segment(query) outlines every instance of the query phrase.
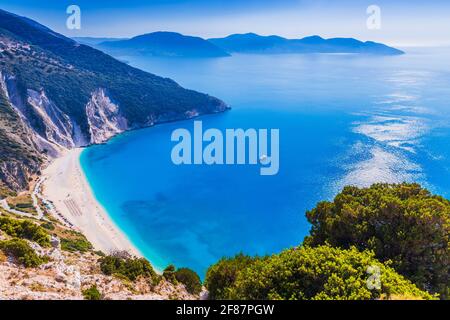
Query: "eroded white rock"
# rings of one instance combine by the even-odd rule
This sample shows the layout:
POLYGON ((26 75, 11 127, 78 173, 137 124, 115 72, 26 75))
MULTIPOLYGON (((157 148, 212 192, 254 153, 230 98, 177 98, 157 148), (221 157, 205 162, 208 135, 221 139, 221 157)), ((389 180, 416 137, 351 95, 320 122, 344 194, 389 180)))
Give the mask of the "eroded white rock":
POLYGON ((91 139, 90 142, 96 144, 101 143, 118 134, 127 130, 128 126, 126 118, 121 115, 119 107, 117 104, 113 103, 106 93, 104 89, 98 89, 93 92, 90 100, 86 106, 86 114, 88 122, 91 139))

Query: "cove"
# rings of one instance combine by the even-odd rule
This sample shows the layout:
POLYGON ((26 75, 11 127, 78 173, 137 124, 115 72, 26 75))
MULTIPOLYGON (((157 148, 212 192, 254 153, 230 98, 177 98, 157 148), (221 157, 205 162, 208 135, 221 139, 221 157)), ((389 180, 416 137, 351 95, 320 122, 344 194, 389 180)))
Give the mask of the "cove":
POLYGON ((193 128, 193 119, 125 133, 104 144, 87 148, 81 155, 80 162, 96 197, 114 221, 155 267, 161 270, 171 263, 179 267, 191 267, 204 278, 207 268, 222 257, 238 254, 263 255, 276 253, 286 248, 300 245, 311 229, 304 213, 320 201, 331 200, 346 184, 365 186, 375 182, 393 182, 414 181, 443 196, 450 196, 449 147, 450 130, 447 98, 450 94, 450 68, 441 52, 418 51, 395 57, 381 57, 337 55, 297 55, 263 56, 241 55, 220 59, 163 59, 148 57, 122 57, 134 66, 175 80, 184 86, 220 97, 233 108, 229 112, 199 118, 205 131, 214 127, 222 132, 230 128, 263 128, 280 130, 280 167, 277 176, 260 176, 258 166, 176 166, 171 159, 173 131, 180 128, 193 128))

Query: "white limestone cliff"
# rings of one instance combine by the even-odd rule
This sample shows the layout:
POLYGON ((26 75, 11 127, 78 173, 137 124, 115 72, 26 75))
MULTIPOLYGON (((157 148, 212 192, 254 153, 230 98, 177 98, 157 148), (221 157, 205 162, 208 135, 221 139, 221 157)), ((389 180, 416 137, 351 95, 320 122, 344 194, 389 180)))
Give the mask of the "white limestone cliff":
POLYGON ((112 102, 106 93, 104 89, 98 89, 93 92, 90 100, 86 106, 86 115, 89 126, 90 138, 90 142, 94 144, 102 143, 114 136, 128 129, 127 120, 120 114, 120 110, 118 105, 112 102))

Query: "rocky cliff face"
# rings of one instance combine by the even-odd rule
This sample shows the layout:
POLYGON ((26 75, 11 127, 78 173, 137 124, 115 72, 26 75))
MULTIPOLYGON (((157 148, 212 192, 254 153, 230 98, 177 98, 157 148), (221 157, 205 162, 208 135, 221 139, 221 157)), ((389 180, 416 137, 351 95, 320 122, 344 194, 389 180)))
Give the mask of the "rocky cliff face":
POLYGON ((93 92, 91 98, 86 106, 86 114, 89 126, 90 138, 90 142, 94 144, 102 143, 114 136, 128 129, 127 119, 122 116, 118 105, 112 102, 110 98, 107 95, 104 89, 98 89, 93 92))
POLYGON ((11 102, 16 98, 13 91, 9 90, 7 85, 10 81, 6 75, 0 71, 0 183, 13 190, 21 190, 27 187, 30 175, 39 171, 41 164, 41 155, 37 144, 35 143, 36 137, 33 131, 24 118, 19 110, 14 108, 11 102))
POLYGON ((0 188, 2 183, 15 190, 23 189, 30 174, 37 173, 41 163, 58 156, 66 149, 104 142, 113 136, 129 129, 145 127, 167 121, 181 120, 195 116, 223 111, 227 109, 226 104, 216 98, 191 90, 185 89, 172 80, 139 70, 119 61, 99 51, 58 34, 34 21, 0 10, 0 188))
MULTIPOLYGON (((23 134, 19 135, 13 130, 9 130, 8 137, 17 141, 29 148, 40 160, 45 161, 59 156, 65 150, 92 144, 104 143, 112 137, 129 129, 128 121, 122 113, 119 105, 113 101, 105 89, 99 88, 92 92, 91 96, 85 107, 85 114, 88 125, 88 134, 84 133, 78 123, 58 107, 47 95, 45 90, 37 91, 30 89, 26 90, 26 99, 22 98, 18 90, 15 76, 0 71, 0 93, 4 98, 4 103, 10 107, 15 117, 15 123, 4 124, 4 129, 11 128, 18 126, 23 134), (29 118, 31 113, 35 119, 29 118), (39 128, 34 124, 39 123, 39 128)), ((29 176, 39 171, 39 163, 31 165, 17 161, 9 161, 5 158, 0 164, 0 180, 13 190, 20 190, 26 188, 29 176)), ((197 109, 192 109, 181 114, 173 112, 158 116, 150 114, 142 125, 135 125, 134 128, 151 126, 157 123, 195 117, 201 114, 197 109)), ((221 112, 227 109, 226 104, 219 104, 216 111, 221 112)))
POLYGON ((111 101, 105 90, 100 88, 94 91, 91 96, 85 107, 85 113, 88 123, 88 138, 82 131, 79 124, 65 113, 49 98, 44 90, 38 92, 31 89, 27 89, 27 99, 25 103, 18 92, 14 76, 6 74, 0 70, 0 89, 7 100, 7 102, 21 120, 21 124, 29 130, 29 136, 32 141, 28 141, 29 144, 34 144, 38 151, 47 153, 51 157, 56 157, 65 149, 70 149, 91 144, 103 143, 115 135, 123 132, 128 129, 127 119, 121 115, 119 106, 111 101), (43 129, 40 131, 34 126, 27 112, 27 107, 31 107, 34 115, 36 116, 43 129))
POLYGON ((38 162, 33 165, 26 165, 17 161, 2 161, 0 164, 0 180, 8 187, 13 190, 23 190, 28 186, 29 178, 33 173, 38 172, 40 167, 38 162))
MULTIPOLYGON (((40 95, 36 92, 32 90, 28 90, 28 100, 29 106, 32 106, 42 120, 46 123, 45 130, 48 134, 41 135, 33 125, 33 121, 29 117, 29 112, 27 112, 27 104, 26 100, 22 98, 19 92, 15 76, 11 75, 0 70, 0 94, 3 98, 4 107, 9 109, 14 115, 10 121, 3 126, 3 129, 9 131, 9 135, 14 134, 11 129, 16 127, 16 137, 18 132, 24 133, 17 137, 17 141, 25 144, 40 154, 44 153, 51 157, 57 157, 61 151, 61 146, 56 142, 52 136, 52 131, 57 125, 50 117, 46 108, 55 108, 45 96, 45 92, 42 97, 46 100, 38 99, 40 95), (49 104, 52 106, 43 106, 49 104), (21 130, 17 130, 18 126, 21 130)), ((53 134, 58 136, 62 135, 57 128, 53 134)), ((5 117, 0 112, 0 118, 5 117)), ((61 125, 62 121, 58 121, 58 124, 61 125)))
MULTIPOLYGON (((7 138, 25 146, 39 158, 44 161, 57 157, 65 150, 90 144, 102 143, 114 136, 128 129, 127 120, 121 114, 119 106, 113 103, 103 88, 96 90, 92 93, 91 98, 86 105, 85 110, 89 126, 89 138, 82 132, 80 126, 47 97, 45 91, 38 92, 30 89, 27 90, 27 99, 25 103, 19 95, 15 81, 15 77, 0 71, 0 91, 5 107, 9 107, 12 115, 8 122, 4 121, 0 129, 4 131, 7 138), (42 127, 42 131, 35 127, 26 109, 27 107, 31 108, 42 127)), ((24 189, 27 185, 30 175, 39 171, 40 163, 27 164, 10 157, 6 159, 0 159, 0 180, 10 188, 14 190, 24 189)))
MULTIPOLYGON (((62 250, 59 245, 45 248, 36 243, 26 240, 31 249, 40 257, 44 258, 49 261, 35 268, 24 268, 13 256, 6 256, 0 249, 0 300, 84 300, 82 291, 96 285, 104 300, 166 300, 171 299, 194 300, 199 298, 187 292, 186 288, 181 284, 175 285, 163 279, 153 285, 148 279, 140 278, 133 282, 116 277, 104 275, 100 269, 99 262, 100 256, 93 252, 70 252, 62 250)), ((0 241, 11 239, 0 230, 0 241)))
POLYGON ((45 91, 37 92, 28 88, 27 92, 28 98, 28 104, 33 107, 36 114, 40 117, 45 129, 43 138, 53 144, 65 148, 72 148, 76 146, 73 137, 73 124, 70 118, 59 109, 46 95, 45 91))

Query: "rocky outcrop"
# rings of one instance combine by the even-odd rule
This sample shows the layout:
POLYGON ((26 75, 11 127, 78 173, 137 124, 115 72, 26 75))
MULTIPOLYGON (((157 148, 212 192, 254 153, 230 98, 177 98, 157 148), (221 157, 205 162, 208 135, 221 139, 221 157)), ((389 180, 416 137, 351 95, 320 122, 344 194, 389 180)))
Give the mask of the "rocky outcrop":
POLYGON ((73 137, 73 123, 70 118, 57 107, 46 95, 45 91, 37 92, 28 88, 27 92, 29 105, 32 106, 41 119, 45 127, 45 139, 51 143, 65 148, 70 149, 76 146, 73 137))
MULTIPOLYGON (((65 147, 53 141, 46 134, 43 136, 38 132, 37 128, 33 128, 32 121, 28 118, 27 103, 21 96, 18 89, 15 77, 0 71, 0 85, 1 93, 6 98, 7 102, 16 114, 17 117, 15 125, 20 127, 20 130, 23 134, 19 136, 17 136, 17 128, 14 132, 10 130, 9 135, 16 135, 17 137, 15 140, 26 145, 35 150, 39 154, 53 158, 58 157, 65 147)), ((47 112, 41 109, 42 102, 41 102, 35 97, 39 94, 31 90, 27 92, 33 96, 27 100, 33 103, 30 104, 42 118, 42 120, 45 125, 45 132, 53 132, 52 128, 57 127, 57 124, 53 123, 47 112)), ((47 98, 47 104, 53 105, 47 98)))
MULTIPOLYGON (((27 91, 27 100, 24 102, 17 90, 14 76, 8 75, 0 71, 0 88, 8 99, 8 101, 29 131, 30 143, 40 152, 44 152, 52 158, 58 156, 62 150, 93 144, 103 143, 112 137, 127 130, 128 128, 127 119, 122 115, 118 104, 114 103, 105 90, 100 88, 92 92, 91 98, 87 103, 85 108, 86 118, 88 123, 89 133, 85 134, 77 123, 66 114, 52 101, 48 97, 44 89, 39 92, 29 89, 27 91), (44 127, 43 134, 38 132, 37 128, 33 128, 30 119, 27 119, 26 104, 29 104, 39 118, 44 127)), ((147 125, 153 125, 154 122, 152 118, 147 125)))
POLYGON ((0 141, 0 182, 9 188, 15 190, 21 190, 27 187, 30 174, 38 172, 41 164, 40 157, 40 152, 34 143, 35 135, 33 131, 26 123, 26 121, 19 110, 12 105, 11 101, 16 101, 18 97, 17 93, 11 85, 13 78, 0 71, 0 141))
POLYGON ((117 104, 113 103, 106 93, 104 89, 98 89, 93 92, 90 100, 86 106, 86 115, 89 126, 90 138, 90 142, 94 144, 102 143, 114 136, 128 129, 127 120, 121 115, 119 107, 117 104))
POLYGON ((28 185, 29 181, 29 176, 33 173, 39 171, 40 164, 36 162, 34 165, 30 164, 26 165, 18 161, 13 160, 9 161, 0 161, 0 179, 5 185, 14 190, 21 190, 25 189, 28 185))
POLYGON ((119 106, 114 104, 103 89, 99 89, 92 93, 92 97, 86 105, 86 116, 89 126, 89 133, 85 134, 77 123, 66 114, 49 98, 44 90, 38 91, 28 89, 26 100, 22 99, 14 76, 0 71, 0 93, 15 115, 3 124, 0 113, 0 129, 7 138, 30 151, 33 159, 38 159, 42 161, 25 161, 24 157, 17 159, 11 156, 6 159, 0 159, 0 181, 10 188, 17 191, 25 189, 28 185, 29 177, 39 171, 41 163, 45 160, 58 157, 66 149, 104 142, 113 136, 124 131, 128 128, 126 119, 120 113, 119 106), (41 124, 43 128, 38 129, 33 126, 27 108, 31 108, 41 124), (86 138, 87 134, 91 138, 86 138))
MULTIPOLYGON (((225 103, 212 96, 184 88, 174 81, 132 67, 88 46, 81 45, 73 40, 56 33, 34 21, 0 10, 0 98, 5 97, 6 107, 0 100, 0 137, 6 143, 0 144, 0 162, 9 161, 9 165, 3 165, 3 170, 13 169, 12 162, 17 161, 32 170, 35 162, 44 163, 48 160, 57 157, 67 149, 105 142, 112 137, 127 130, 151 126, 163 122, 182 120, 200 115, 224 111, 228 108, 225 103), (9 154, 4 152, 9 148, 9 154)), ((9 187, 16 189, 22 182, 8 182, 9 187)), ((12 177, 12 172, 2 171, 0 175, 12 177)), ((23 171, 21 176, 27 176, 27 172, 23 171)))
MULTIPOLYGON (((86 145, 103 143, 112 137, 129 129, 128 121, 121 111, 119 104, 113 101, 106 89, 99 88, 93 91, 89 100, 85 106, 85 116, 88 125, 87 132, 56 105, 48 96, 44 89, 37 91, 30 89, 26 89, 26 98, 22 99, 15 77, 0 70, 0 93, 4 96, 16 115, 15 126, 20 127, 22 134, 18 134, 18 130, 11 130, 7 131, 8 138, 26 147, 35 153, 34 158, 40 158, 42 162, 48 159, 56 158, 65 150, 86 145), (36 118, 41 125, 39 128, 35 127, 36 119, 30 119, 30 112, 36 118)), ((39 164, 26 162, 15 159, 0 160, 0 180, 12 189, 17 191, 25 189, 30 175, 39 171, 39 164)), ((135 125, 131 128, 151 126, 159 123, 196 117, 203 113, 197 109, 192 109, 183 113, 169 112, 156 115, 152 113, 148 115, 146 121, 139 125, 135 125)), ((222 112, 228 108, 224 103, 220 103, 210 112, 222 112)), ((11 125, 4 125, 6 129, 14 127, 11 125)), ((1 113, 0 115, 0 130, 1 128, 1 113)))
POLYGON ((16 78, 12 75, 7 73, 0 70, 0 84, 2 91, 7 97, 9 101, 14 107, 18 109, 18 114, 25 114, 25 106, 23 100, 20 95, 16 82, 16 78))
MULTIPOLYGON (((27 241, 32 249, 40 256, 45 256, 50 261, 37 268, 24 268, 17 265, 13 260, 4 256, 0 258, 0 299, 13 300, 83 300, 82 291, 95 285, 105 300, 160 300, 175 299, 190 300, 199 298, 188 293, 183 285, 174 285, 162 279, 158 285, 151 284, 147 279, 141 278, 132 283, 118 278, 102 274, 99 267, 99 256, 92 252, 84 253, 72 253, 61 250, 58 245, 51 248, 44 248, 33 242, 27 241)), ((4 238, 0 230, 0 239, 4 238)))

